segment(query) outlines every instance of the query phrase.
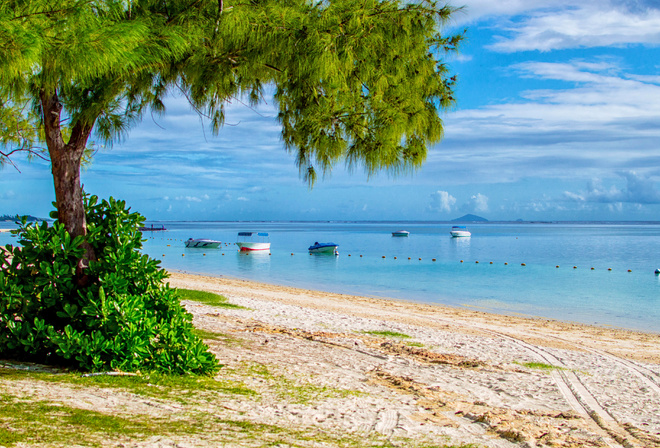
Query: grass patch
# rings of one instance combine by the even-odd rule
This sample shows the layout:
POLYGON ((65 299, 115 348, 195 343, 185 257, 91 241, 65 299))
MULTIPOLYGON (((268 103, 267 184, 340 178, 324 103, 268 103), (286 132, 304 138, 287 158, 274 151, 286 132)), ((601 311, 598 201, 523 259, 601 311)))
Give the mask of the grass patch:
POLYGON ((542 370, 566 370, 565 368, 543 363, 537 362, 528 362, 520 363, 516 362, 516 364, 518 364, 528 368, 542 370))
POLYGON ((177 288, 179 295, 182 300, 189 300, 199 302, 208 305, 218 307, 238 309, 247 309, 247 308, 227 302, 227 298, 221 295, 210 292, 177 288))
POLYGON ((370 331, 364 331, 360 332, 360 333, 378 336, 390 337, 404 339, 412 338, 409 335, 402 333, 391 331, 385 331, 374 330, 370 331))
POLYGON ((77 444, 84 440, 87 446, 102 446, 104 441, 110 437, 114 439, 128 438, 133 439, 145 439, 145 434, 149 434, 155 430, 152 424, 145 421, 134 421, 126 418, 104 414, 91 410, 85 410, 74 408, 64 405, 40 401, 21 401, 3 394, 0 399, 0 446, 12 446, 18 443, 30 445, 39 444, 50 446, 55 443, 62 444, 77 444))
POLYGON ((83 387, 92 386, 106 388, 121 389, 131 393, 152 398, 188 403, 211 395, 215 396, 219 394, 249 396, 258 396, 257 392, 246 387, 242 383, 204 376, 192 375, 170 375, 159 373, 150 373, 134 376, 99 375, 84 377, 77 373, 57 373, 39 372, 0 368, 0 379, 23 380, 33 379, 48 382, 64 383, 83 387))
POLYGON ((406 342, 406 346, 421 348, 425 347, 424 346, 424 344, 417 342, 406 342))
POLYGON ((291 403, 302 404, 307 404, 331 398, 345 398, 351 396, 358 396, 363 394, 362 392, 348 389, 343 389, 300 382, 290 379, 283 375, 273 373, 266 365, 255 363, 245 365, 245 367, 240 371, 253 377, 258 377, 266 382, 270 391, 273 392, 282 399, 291 403))

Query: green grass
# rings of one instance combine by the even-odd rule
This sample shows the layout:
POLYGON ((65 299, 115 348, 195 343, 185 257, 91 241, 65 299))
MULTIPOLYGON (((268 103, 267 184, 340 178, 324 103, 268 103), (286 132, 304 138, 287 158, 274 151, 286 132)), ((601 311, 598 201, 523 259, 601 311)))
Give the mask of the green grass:
POLYGON ((562 367, 560 367, 547 364, 538 362, 531 362, 517 363, 515 364, 519 364, 525 367, 532 368, 530 369, 549 370, 566 370, 562 367))
POLYGON ((147 373, 135 376, 131 375, 122 376, 108 375, 82 376, 78 373, 60 373, 34 372, 22 370, 0 368, 0 379, 10 379, 14 380, 31 379, 48 382, 65 383, 81 387, 91 386, 125 390, 131 393, 148 397, 187 403, 196 397, 203 397, 209 395, 217 396, 218 394, 229 395, 257 396, 258 393, 239 382, 205 376, 191 375, 170 375, 159 373, 147 373))
MULTIPOLYGON (((365 448, 405 446, 411 448, 470 448, 472 445, 451 446, 436 442, 416 442, 403 438, 390 440, 379 434, 355 434, 335 429, 326 430, 320 427, 301 428, 285 423, 281 426, 250 421, 240 412, 232 415, 214 410, 215 405, 221 408, 226 396, 216 393, 246 395, 246 389, 240 387, 232 391, 220 381, 207 377, 155 375, 129 376, 112 376, 104 375, 84 377, 72 372, 39 372, 0 367, 0 384, 10 381, 24 381, 26 385, 11 392, 0 392, 0 446, 10 448, 18 446, 45 447, 63 447, 74 446, 94 448, 131 445, 166 436, 177 443, 184 442, 187 437, 215 446, 248 446, 257 448, 279 446, 306 448, 321 446, 336 448, 365 448), (93 410, 76 408, 66 403, 40 400, 40 396, 27 392, 34 389, 30 386, 42 382, 52 382, 71 387, 70 395, 75 396, 77 388, 98 395, 98 388, 116 388, 125 391, 159 398, 164 405, 175 402, 179 403, 175 410, 156 416, 136 412, 114 415, 110 408, 105 414, 102 407, 93 410), (175 398, 187 394, 187 399, 180 402, 175 398)), ((357 393, 352 391, 323 387, 297 382, 273 373, 267 366, 255 363, 247 363, 235 373, 264 379, 267 385, 285 400, 304 403, 326 398, 343 397, 357 393)), ((247 395, 256 394, 248 390, 247 395)))
POLYGON ((221 295, 210 292, 177 288, 179 295, 182 300, 190 300, 217 307, 240 309, 245 309, 247 308, 227 302, 227 298, 221 295))
POLYGON ((91 410, 86 410, 69 407, 64 405, 40 401, 22 401, 4 394, 0 399, 0 442, 0 446, 12 446, 18 443, 26 444, 30 446, 37 443, 48 445, 56 444, 78 444, 83 438, 88 446, 102 446, 102 442, 108 437, 116 438, 127 437, 133 439, 141 439, 155 429, 153 424, 146 421, 136 421, 121 417, 104 414, 91 410))
POLYGON ((378 336, 390 337, 404 339, 412 338, 409 335, 397 332, 391 331, 385 331, 373 330, 371 331, 363 331, 360 333, 378 336))
POLYGON ((270 390, 283 399, 291 403, 304 404, 309 404, 331 398, 345 398, 349 396, 358 396, 364 393, 348 389, 343 389, 317 385, 301 380, 290 379, 283 375, 273 373, 266 365, 255 363, 249 364, 244 364, 244 368, 241 371, 253 377, 259 377, 267 383, 270 390))

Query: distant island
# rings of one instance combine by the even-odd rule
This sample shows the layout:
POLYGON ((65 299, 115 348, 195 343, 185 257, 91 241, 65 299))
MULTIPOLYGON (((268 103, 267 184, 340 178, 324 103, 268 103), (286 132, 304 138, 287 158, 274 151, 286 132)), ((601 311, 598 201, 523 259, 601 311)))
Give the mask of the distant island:
POLYGON ((23 216, 27 216, 27 220, 30 221, 43 221, 43 219, 41 218, 35 217, 31 215, 6 215, 6 214, 0 216, 0 222, 13 222, 20 221, 22 217, 23 216))
POLYGON ((452 222, 488 222, 488 220, 487 219, 476 215, 471 214, 467 214, 459 218, 452 220, 452 222))

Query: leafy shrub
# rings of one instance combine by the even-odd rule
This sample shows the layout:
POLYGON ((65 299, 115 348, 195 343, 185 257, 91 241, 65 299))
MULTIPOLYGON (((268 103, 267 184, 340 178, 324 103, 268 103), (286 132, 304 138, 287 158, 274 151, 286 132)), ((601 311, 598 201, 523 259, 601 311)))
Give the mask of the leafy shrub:
POLYGON ((23 219, 16 231, 21 247, 5 246, 10 254, 0 254, 0 265, 8 263, 0 272, 0 355, 14 359, 67 366, 90 371, 114 370, 129 371, 145 370, 178 373, 212 373, 219 368, 216 358, 193 332, 192 317, 181 305, 176 291, 162 281, 168 276, 156 260, 140 253, 142 246, 142 235, 139 229, 145 218, 127 209, 124 201, 109 200, 98 203, 97 196, 85 196, 88 231, 86 241, 93 249, 97 259, 90 261, 84 286, 79 285, 76 267, 84 252, 83 237, 72 238, 60 222, 32 224, 23 219))

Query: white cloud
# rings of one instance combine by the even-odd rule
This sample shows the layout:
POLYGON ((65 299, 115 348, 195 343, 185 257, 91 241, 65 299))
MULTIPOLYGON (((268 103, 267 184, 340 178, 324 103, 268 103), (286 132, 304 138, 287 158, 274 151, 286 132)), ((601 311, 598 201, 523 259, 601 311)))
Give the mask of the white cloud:
POLYGON ((447 192, 438 190, 430 195, 431 197, 431 203, 429 206, 429 211, 451 212, 453 207, 456 202, 456 198, 452 196, 447 192))
MULTIPOLYGON (((487 48, 501 52, 538 51, 549 51, 558 49, 603 47, 633 44, 660 44, 660 9, 649 7, 632 7, 628 4, 614 1, 610 2, 581 2, 576 6, 574 2, 543 7, 545 2, 533 3, 519 13, 524 14, 521 20, 511 21, 502 26, 508 35, 496 37, 497 42, 487 48)), ((513 15, 517 5, 510 6, 508 14, 513 15)), ((499 10, 503 15, 507 10, 499 10)))
POLYGON ((608 188, 603 186, 601 181, 597 179, 592 180, 587 186, 586 190, 578 193, 568 192, 564 192, 564 198, 570 201, 581 202, 604 203, 610 204, 612 210, 620 210, 623 203, 642 204, 660 204, 660 192, 656 187, 655 183, 650 179, 633 172, 625 172, 620 174, 626 181, 625 187, 621 188, 613 185, 608 188))
POLYGON ((518 63, 512 67, 521 76, 536 80, 571 83, 563 88, 529 90, 522 93, 520 100, 457 111, 445 117, 445 140, 429 153, 429 165, 440 167, 442 171, 427 170, 433 176, 443 175, 445 182, 513 182, 530 175, 545 177, 605 177, 623 169, 650 176, 659 175, 660 157, 658 146, 660 139, 660 86, 654 82, 645 82, 626 72, 612 60, 577 60, 559 63, 537 62, 518 63))
POLYGON ((472 196, 466 204, 462 207, 464 210, 476 212, 485 212, 489 210, 488 203, 488 197, 479 193, 472 196))
POLYGON ((174 198, 174 200, 179 201, 191 202, 198 203, 202 202, 204 200, 208 200, 211 198, 206 194, 200 197, 194 196, 178 196, 174 198))
POLYGON ((248 202, 249 200, 248 198, 241 196, 242 197, 238 197, 237 200, 237 201, 241 201, 248 202))

